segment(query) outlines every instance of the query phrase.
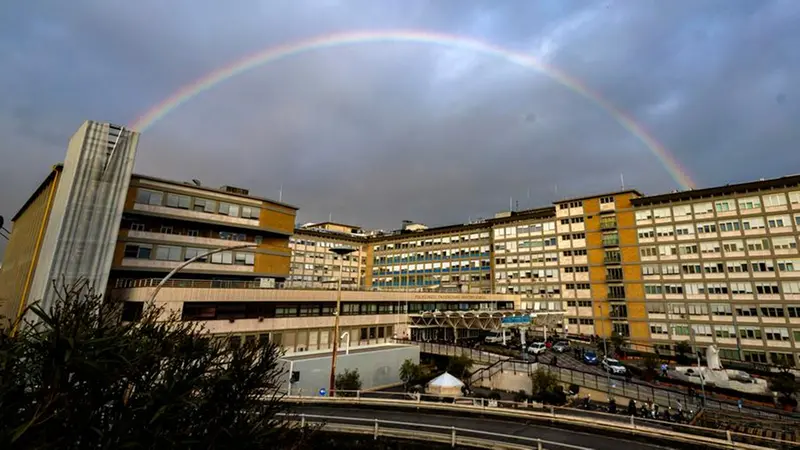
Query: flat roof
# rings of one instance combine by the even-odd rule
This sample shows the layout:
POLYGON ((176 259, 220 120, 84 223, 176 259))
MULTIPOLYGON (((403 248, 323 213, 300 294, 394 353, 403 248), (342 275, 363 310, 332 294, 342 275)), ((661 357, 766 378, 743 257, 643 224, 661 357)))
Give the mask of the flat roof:
MULTIPOLYGON (((367 347, 357 347, 349 350, 349 354, 358 354, 376 352, 397 349, 418 347, 414 345, 394 344, 385 344, 367 347)), ((281 359, 292 361, 315 359, 330 358, 332 351, 318 351, 320 352, 296 354, 282 357, 281 359)), ((345 355, 346 349, 339 347, 337 353, 337 357, 345 355)))
POLYGON ((608 192, 600 194, 587 195, 576 197, 571 198, 567 198, 554 202, 555 205, 558 205, 562 203, 574 201, 579 201, 602 197, 613 196, 632 193, 641 197, 644 195, 639 191, 635 189, 627 189, 618 191, 608 192))
POLYGON ((341 223, 328 221, 324 221, 326 222, 313 223, 308 226, 315 226, 315 227, 327 225, 331 225, 350 228, 353 229, 362 229, 362 227, 341 223))
POLYGON ((753 192, 777 188, 800 186, 800 174, 795 174, 776 178, 745 182, 707 188, 682 191, 643 197, 631 200, 633 206, 642 206, 663 203, 667 203, 684 201, 742 193, 753 192))
POLYGON ((246 194, 248 195, 225 191, 218 188, 215 188, 186 183, 174 180, 170 180, 152 176, 133 173, 132 177, 153 181, 177 185, 184 187, 190 187, 199 190, 249 199, 261 201, 292 209, 296 211, 299 207, 264 197, 262 197, 246 194))
POLYGON ((339 232, 331 230, 319 230, 307 228, 295 228, 294 233, 295 236, 304 236, 302 235, 324 238, 344 240, 360 244, 367 242, 367 236, 356 235, 339 232))

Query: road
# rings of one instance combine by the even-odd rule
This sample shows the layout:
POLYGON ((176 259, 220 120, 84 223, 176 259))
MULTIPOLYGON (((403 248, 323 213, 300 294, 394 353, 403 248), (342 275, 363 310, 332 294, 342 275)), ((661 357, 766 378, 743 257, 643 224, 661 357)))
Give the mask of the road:
MULTIPOLYGON (((509 435, 522 436, 598 450, 617 450, 621 448, 633 448, 647 450, 674 448, 650 444, 584 432, 571 431, 539 425, 526 424, 519 422, 473 417, 464 417, 418 412, 355 408, 318 405, 298 405, 292 409, 297 414, 319 415, 340 417, 343 419, 327 419, 328 423, 348 423, 364 425, 363 422, 348 421, 346 418, 374 419, 430 425, 464 428, 509 435)), ((549 450, 566 449, 570 447, 551 445, 543 446, 549 450)), ((510 441, 519 444, 530 444, 520 440, 510 441)), ((478 438, 488 439, 485 435, 473 434, 478 438)), ((406 425, 405 429, 417 429, 406 425)), ((420 431, 431 432, 421 428, 420 431)))

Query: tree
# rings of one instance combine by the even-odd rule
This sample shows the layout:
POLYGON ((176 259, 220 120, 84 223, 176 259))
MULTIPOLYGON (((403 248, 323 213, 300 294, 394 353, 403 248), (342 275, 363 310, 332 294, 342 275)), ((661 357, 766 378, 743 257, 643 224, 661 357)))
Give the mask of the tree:
POLYGON ((423 371, 420 365, 416 364, 410 359, 406 359, 401 366, 399 370, 399 377, 404 384, 404 388, 408 391, 408 386, 420 381, 423 376, 423 371))
POLYGON ((473 365, 473 361, 469 357, 461 355, 463 356, 454 356, 450 358, 447 368, 447 372, 451 374, 460 379, 463 379, 468 376, 471 369, 473 365))
POLYGON ((792 373, 785 370, 770 380, 770 388, 774 391, 782 394, 784 404, 789 403, 793 395, 799 391, 800 391, 800 384, 792 373))
MULTIPOLYGON (((337 374, 335 380, 335 391, 357 391, 361 390, 362 384, 359 373, 357 369, 352 370, 346 369, 343 373, 337 374)), ((351 396, 356 395, 352 392, 344 392, 340 394, 337 393, 338 396, 351 396)))
POLYGON ((675 350, 678 356, 677 361, 681 364, 688 364, 688 358, 686 355, 687 353, 691 353, 692 350, 690 345, 685 341, 679 341, 675 346, 675 350))
POLYGON ((653 380, 657 375, 660 364, 660 360, 655 356, 648 353, 643 359, 643 363, 644 369, 643 374, 643 378, 648 381, 653 380))
POLYGON ((559 381, 557 377, 549 371, 541 368, 539 368, 530 376, 531 380, 531 391, 534 396, 540 396, 545 393, 554 391, 556 386, 559 386, 559 381))
POLYGON ((10 326, 0 333, 0 448, 15 449, 149 448, 226 449, 300 448, 304 446, 303 432, 293 428, 282 414, 288 413, 286 404, 280 401, 283 369, 279 362, 280 350, 272 343, 253 341, 230 347, 226 340, 212 337, 196 323, 182 321, 174 315, 165 319, 160 309, 146 305, 136 322, 120 322, 121 303, 103 301, 87 284, 79 283, 57 289, 59 296, 51 311, 44 311, 35 304, 26 309, 26 316, 37 319, 37 325, 29 323, 14 336, 9 335, 10 326))

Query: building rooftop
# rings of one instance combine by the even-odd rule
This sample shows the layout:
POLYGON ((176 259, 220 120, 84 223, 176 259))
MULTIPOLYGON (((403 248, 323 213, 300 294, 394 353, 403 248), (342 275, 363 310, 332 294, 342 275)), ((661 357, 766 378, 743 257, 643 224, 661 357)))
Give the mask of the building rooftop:
POLYGON ((756 181, 752 181, 707 188, 682 191, 642 197, 630 200, 633 206, 641 206, 672 202, 676 202, 692 200, 744 193, 761 191, 767 189, 790 187, 800 185, 800 175, 790 175, 777 178, 767 179, 763 179, 756 181))

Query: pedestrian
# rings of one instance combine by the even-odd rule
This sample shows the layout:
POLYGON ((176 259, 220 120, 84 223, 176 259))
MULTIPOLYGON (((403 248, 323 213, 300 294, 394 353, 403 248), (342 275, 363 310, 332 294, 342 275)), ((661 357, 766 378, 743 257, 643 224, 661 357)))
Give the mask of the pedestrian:
POLYGON ((662 377, 666 378, 667 376, 668 366, 666 363, 662 363, 661 366, 661 373, 662 377))
POLYGON ((628 415, 632 416, 636 414, 636 402, 634 399, 630 399, 628 404, 628 408, 627 409, 628 415))
POLYGON ((777 391, 773 391, 773 399, 774 405, 777 409, 778 405, 778 393, 777 391))
POLYGON ((742 398, 740 398, 737 402, 737 406, 740 413, 742 412, 743 402, 742 398))

